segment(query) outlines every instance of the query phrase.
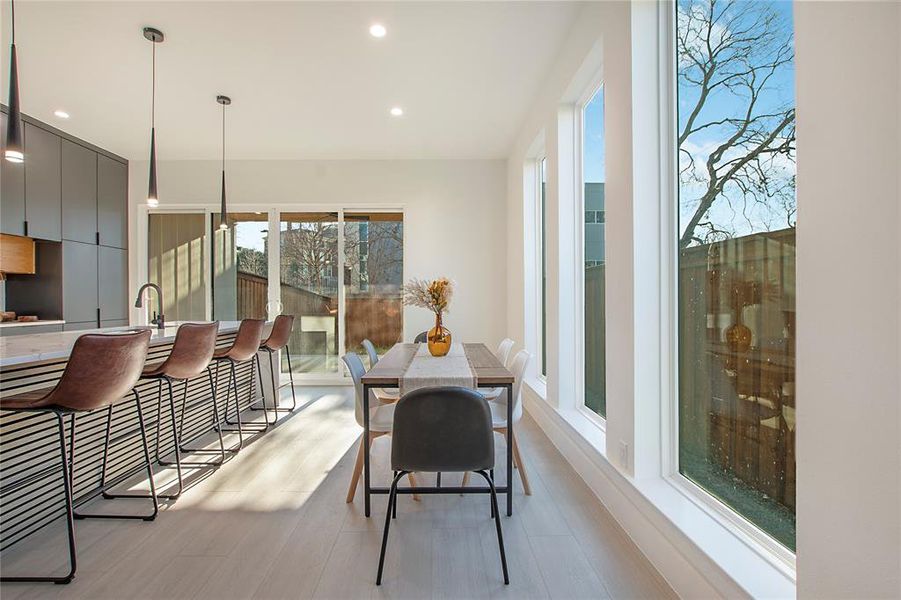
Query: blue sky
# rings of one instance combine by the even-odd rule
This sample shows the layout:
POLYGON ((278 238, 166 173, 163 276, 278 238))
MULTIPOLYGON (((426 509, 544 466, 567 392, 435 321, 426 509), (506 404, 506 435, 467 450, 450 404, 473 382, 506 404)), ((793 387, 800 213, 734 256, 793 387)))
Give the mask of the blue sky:
POLYGON ((583 175, 585 182, 596 183, 605 181, 605 156, 604 133, 604 105, 603 88, 600 88, 586 105, 584 109, 583 124, 583 175))
MULTIPOLYGON (((779 201, 769 199, 763 203, 744 203, 734 186, 716 200, 707 217, 718 226, 737 235, 786 227, 786 211, 779 201)), ((794 89, 795 70, 793 62, 780 68, 769 80, 767 88, 758 101, 756 114, 774 112, 782 108, 795 106, 794 89)), ((729 117, 738 117, 747 106, 746 100, 735 93, 721 87, 718 92, 712 93, 698 117, 696 124, 714 121, 729 117)), ((691 135, 682 147, 692 151, 697 164, 703 165, 711 149, 719 145, 728 136, 729 128, 715 126, 691 135)), ((759 0, 759 4, 772 9, 778 17, 779 33, 793 44, 793 26, 792 3, 787 1, 759 0)), ((704 185, 683 183, 680 187, 680 221, 683 228, 695 211, 698 198, 704 190, 704 185)), ((680 80, 678 88, 678 105, 679 127, 683 126, 698 97, 698 86, 680 80)), ((794 173, 794 165, 785 159, 778 164, 780 171, 770 173, 784 179, 794 173)), ((678 0, 677 8, 683 12, 698 4, 698 0, 678 0)), ((680 74, 687 66, 679 64, 680 74)))

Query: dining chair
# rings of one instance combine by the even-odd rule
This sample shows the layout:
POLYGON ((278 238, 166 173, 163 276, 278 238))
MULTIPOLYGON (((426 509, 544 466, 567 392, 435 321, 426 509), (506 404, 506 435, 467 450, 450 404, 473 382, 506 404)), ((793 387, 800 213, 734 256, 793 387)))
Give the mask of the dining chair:
POLYGON ((509 585, 509 579, 496 491, 491 473, 495 463, 495 451, 491 408, 483 396, 474 390, 460 387, 430 387, 419 389, 404 395, 393 408, 394 424, 391 457, 391 465, 395 473, 390 489, 376 583, 381 584, 390 523, 396 517, 397 487, 400 478, 412 472, 476 472, 486 480, 490 491, 491 515, 495 522, 504 580, 509 585))
POLYGON ((416 336, 414 340, 414 343, 427 343, 428 339, 428 331, 423 331, 416 336))
MULTIPOLYGON (((391 435, 393 427, 394 409, 395 404, 383 404, 381 402, 370 408, 369 431, 369 440, 361 439, 346 499, 346 503, 352 503, 363 467, 365 452, 369 452, 373 441, 377 438, 386 435, 391 435)), ((363 410, 363 389, 362 378, 366 371, 361 359, 355 352, 346 353, 342 358, 354 382, 355 394, 355 419, 360 427, 364 427, 363 410)), ((409 481, 412 486, 416 486, 415 476, 409 472, 409 481)), ((414 495, 414 500, 419 500, 418 495, 414 495)))
MULTIPOLYGON (((17 413, 41 413, 49 415, 56 421, 59 445, 59 470, 63 484, 69 555, 69 573, 62 576, 1 576, 0 582, 51 582, 65 585, 73 579, 76 571, 76 553, 74 519, 98 518, 154 520, 159 510, 140 396, 135 388, 145 363, 151 335, 149 330, 113 334, 84 334, 76 340, 62 375, 54 387, 34 390, 0 398, 0 409, 17 413), (153 510, 148 514, 104 514, 75 512, 73 502, 76 438, 76 416, 102 410, 106 411, 106 442, 103 447, 101 464, 92 466, 88 472, 99 472, 99 488, 102 493, 123 479, 118 474, 111 484, 108 480, 107 464, 110 451, 109 435, 115 405, 124 401, 126 395, 132 396, 138 420, 138 432, 142 440, 143 464, 149 483, 149 493, 140 497, 151 500, 153 510), (69 440, 67 449, 65 420, 69 417, 69 440)), ((46 468, 35 472, 37 481, 54 473, 55 469, 49 463, 46 468)), ((89 422, 88 428, 95 427, 89 422)))
MULTIPOLYGON (((515 435, 510 435, 507 420, 507 400, 505 393, 494 401, 488 402, 492 416, 493 431, 504 435, 507 442, 512 444, 514 466, 519 472, 523 484, 523 488, 526 495, 531 495, 531 489, 526 471, 515 435)), ((514 425, 520 421, 523 413, 521 397, 522 382, 531 357, 530 353, 524 349, 516 354, 510 367, 515 379, 513 386, 513 407, 512 416, 514 425)), ((469 473, 465 473, 463 479, 464 488, 469 480, 469 473)))
MULTIPOLYGON (((511 338, 506 338, 501 341, 497 349, 494 353, 503 366, 507 366, 510 354, 515 343, 511 338)), ((504 388, 499 387, 485 388, 479 390, 485 398, 490 401, 496 400, 504 390, 504 388)))
MULTIPOLYGON (((390 403, 395 402, 400 398, 399 390, 393 389, 387 389, 377 388, 373 390, 380 403, 390 403)), ((369 358, 370 370, 379 362, 377 351, 373 343, 369 339, 364 339, 361 343, 369 358)))
POLYGON ((515 343, 511 338, 505 338, 500 342, 496 351, 495 350, 495 355, 504 366, 507 366, 510 354, 515 343))

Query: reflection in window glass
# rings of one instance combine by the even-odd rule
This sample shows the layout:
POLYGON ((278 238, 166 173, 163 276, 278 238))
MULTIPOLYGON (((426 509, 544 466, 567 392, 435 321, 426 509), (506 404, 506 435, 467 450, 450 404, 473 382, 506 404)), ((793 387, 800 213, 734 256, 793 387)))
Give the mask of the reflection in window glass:
POLYGON ((605 165, 603 88, 600 88, 583 108, 582 129, 583 154, 582 159, 584 225, 584 315, 584 403, 587 408, 602 417, 606 417, 605 376, 605 248, 604 197, 605 165))
POLYGON ((795 131, 792 3, 771 1, 722 3, 677 0, 677 16, 679 200, 678 207, 679 466, 680 472, 792 550, 795 546, 795 174, 795 131))
POLYGON ((539 163, 539 191, 538 195, 540 230, 539 234, 541 271, 540 276, 541 280, 540 299, 540 304, 538 312, 540 319, 540 338, 539 342, 541 357, 541 375, 547 377, 547 312, 546 308, 547 294, 547 260, 546 237, 546 192, 547 170, 547 158, 542 158, 539 163))
MULTIPOLYGON (((399 213, 344 213, 344 229, 345 343, 347 350, 365 355, 360 342, 368 338, 374 345, 379 355, 385 354, 394 344, 402 341, 403 333, 402 321, 403 315, 402 296, 403 274, 403 215, 399 213)), ((364 357, 364 364, 369 359, 364 357)))
MULTIPOLYGON (((294 213, 282 212, 280 218, 280 295, 283 314, 295 315, 294 329, 289 343, 293 372, 298 373, 336 373, 338 369, 338 213, 294 213)), ((287 364, 282 365, 283 372, 287 371, 287 364)), ((283 355, 283 363, 288 359, 283 355)))

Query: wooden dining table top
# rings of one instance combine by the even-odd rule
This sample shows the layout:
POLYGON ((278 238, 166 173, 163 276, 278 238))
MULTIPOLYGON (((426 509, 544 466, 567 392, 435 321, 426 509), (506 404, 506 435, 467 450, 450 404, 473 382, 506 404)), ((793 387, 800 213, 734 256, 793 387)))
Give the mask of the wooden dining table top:
MULTIPOLYGON (((400 381, 421 344, 413 343, 397 343, 362 377, 363 384, 385 387, 400 387, 400 381)), ((475 378, 476 386, 486 386, 505 385, 514 383, 515 377, 497 358, 491 350, 482 343, 464 343, 463 348, 475 378)))

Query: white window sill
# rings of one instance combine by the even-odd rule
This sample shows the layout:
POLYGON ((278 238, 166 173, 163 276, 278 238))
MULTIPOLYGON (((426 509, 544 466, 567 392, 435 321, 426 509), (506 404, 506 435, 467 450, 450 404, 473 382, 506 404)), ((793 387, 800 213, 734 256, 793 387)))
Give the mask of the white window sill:
POLYGON ((703 594, 703 587, 725 597, 740 595, 771 598, 795 598, 795 572, 782 558, 772 554, 717 517, 672 482, 662 477, 635 479, 621 472, 606 456, 605 433, 597 423, 577 410, 558 410, 545 400, 546 394, 540 395, 533 382, 526 381, 530 393, 524 398, 526 408, 556 446, 639 547, 680 595, 692 598, 703 594))

